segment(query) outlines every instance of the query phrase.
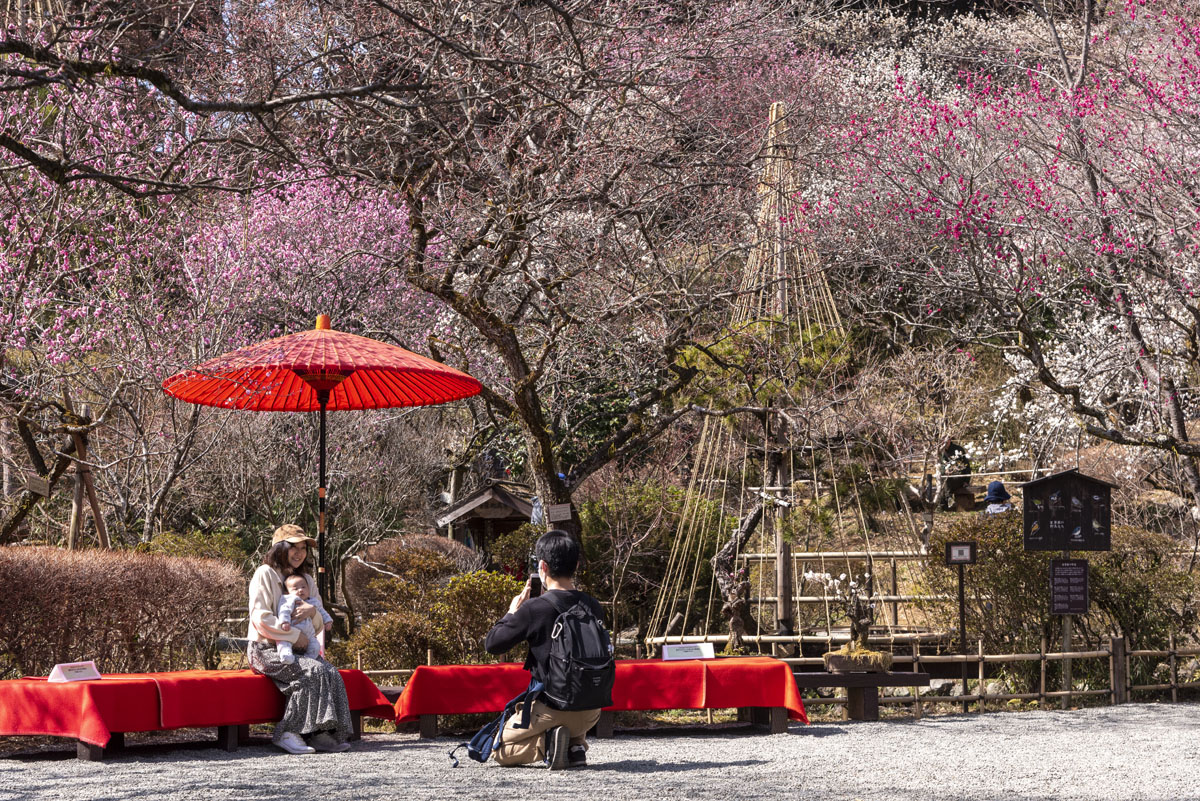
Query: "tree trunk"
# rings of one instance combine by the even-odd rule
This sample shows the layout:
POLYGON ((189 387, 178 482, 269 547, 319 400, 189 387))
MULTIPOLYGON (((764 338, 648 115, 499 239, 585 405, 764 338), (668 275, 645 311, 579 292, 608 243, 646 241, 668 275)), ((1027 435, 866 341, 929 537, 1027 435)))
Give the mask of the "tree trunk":
POLYGON ((743 640, 747 626, 747 616, 749 612, 749 583, 737 575, 734 559, 762 520, 764 507, 760 502, 743 521, 732 537, 712 558, 711 562, 716 580, 724 601, 722 612, 728 619, 729 635, 728 651, 737 653, 743 646, 743 640))

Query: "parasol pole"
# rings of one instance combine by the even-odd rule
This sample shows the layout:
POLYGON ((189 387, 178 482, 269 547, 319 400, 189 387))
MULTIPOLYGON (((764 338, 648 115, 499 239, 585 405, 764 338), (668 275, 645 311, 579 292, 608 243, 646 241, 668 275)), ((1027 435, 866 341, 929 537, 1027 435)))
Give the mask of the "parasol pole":
POLYGON ((321 390, 317 393, 320 407, 319 416, 319 476, 318 499, 318 580, 319 591, 324 601, 327 593, 327 576, 325 564, 326 504, 327 491, 326 486, 326 412, 330 394, 330 390, 321 390))

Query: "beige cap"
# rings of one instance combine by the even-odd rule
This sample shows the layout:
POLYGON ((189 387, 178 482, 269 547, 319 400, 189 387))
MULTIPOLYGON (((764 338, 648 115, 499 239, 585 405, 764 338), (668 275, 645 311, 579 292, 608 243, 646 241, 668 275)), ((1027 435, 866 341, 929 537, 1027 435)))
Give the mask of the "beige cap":
POLYGON ((293 524, 285 524, 277 528, 274 532, 271 544, 274 545, 281 542, 286 542, 294 544, 305 543, 313 547, 317 547, 317 541, 306 535, 304 531, 300 526, 293 524))

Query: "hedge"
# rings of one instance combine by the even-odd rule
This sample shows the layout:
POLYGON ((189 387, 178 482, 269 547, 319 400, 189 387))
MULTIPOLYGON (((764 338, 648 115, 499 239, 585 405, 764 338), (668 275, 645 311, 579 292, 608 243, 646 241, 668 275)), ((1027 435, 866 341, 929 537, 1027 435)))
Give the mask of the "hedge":
POLYGON ((146 672, 214 665, 216 637, 225 610, 243 600, 247 580, 227 563, 201 558, 102 550, 69 551, 50 547, 0 546, 0 587, 5 588, 0 608, 0 678, 28 675, 45 675, 56 663, 94 659, 102 672, 146 672))

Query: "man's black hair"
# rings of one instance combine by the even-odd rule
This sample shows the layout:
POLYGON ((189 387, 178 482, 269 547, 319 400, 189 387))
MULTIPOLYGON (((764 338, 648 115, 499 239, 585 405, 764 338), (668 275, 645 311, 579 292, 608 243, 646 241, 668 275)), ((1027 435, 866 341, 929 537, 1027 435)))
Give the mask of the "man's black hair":
POLYGON ((534 552, 538 559, 546 562, 549 576, 558 579, 571 579, 575 574, 579 557, 579 545, 566 531, 554 529, 541 536, 535 545, 534 552))

